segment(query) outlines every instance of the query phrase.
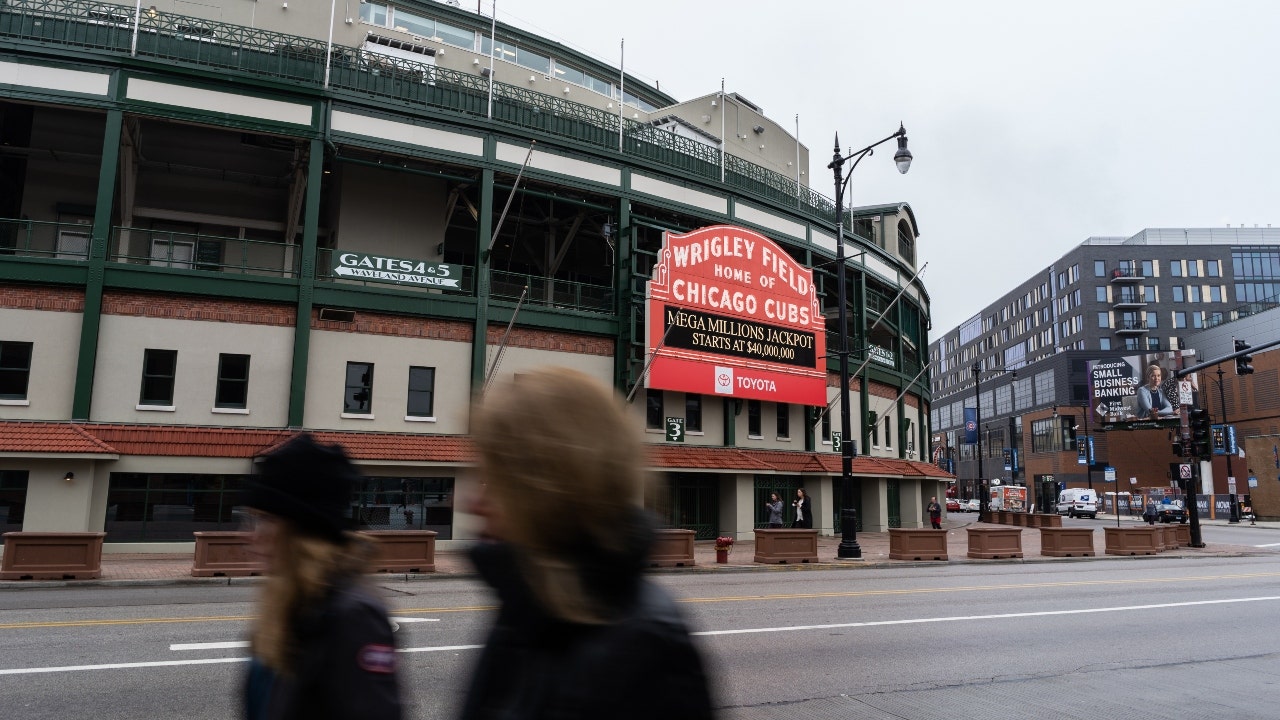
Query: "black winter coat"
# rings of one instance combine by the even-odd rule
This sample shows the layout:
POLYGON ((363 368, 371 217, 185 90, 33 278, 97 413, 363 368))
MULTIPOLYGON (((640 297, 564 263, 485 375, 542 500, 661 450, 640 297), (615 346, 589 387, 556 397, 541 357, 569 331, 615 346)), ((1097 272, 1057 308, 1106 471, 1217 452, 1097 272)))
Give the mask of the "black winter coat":
POLYGON ((552 619, 540 606, 519 573, 514 550, 505 544, 477 545, 471 555, 482 577, 497 591, 502 606, 476 668, 461 719, 465 720, 701 720, 714 717, 704 666, 673 600, 660 588, 641 577, 643 557, 616 558, 617 564, 591 562, 590 581, 601 597, 613 597, 619 609, 617 620, 606 625, 584 625, 552 619))
POLYGON ((297 672, 289 678, 275 675, 255 659, 252 663, 246 686, 246 717, 252 720, 356 720, 400 720, 401 712, 392 629, 383 603, 355 578, 350 578, 331 591, 322 606, 304 614, 297 622, 295 630, 298 646, 297 672))

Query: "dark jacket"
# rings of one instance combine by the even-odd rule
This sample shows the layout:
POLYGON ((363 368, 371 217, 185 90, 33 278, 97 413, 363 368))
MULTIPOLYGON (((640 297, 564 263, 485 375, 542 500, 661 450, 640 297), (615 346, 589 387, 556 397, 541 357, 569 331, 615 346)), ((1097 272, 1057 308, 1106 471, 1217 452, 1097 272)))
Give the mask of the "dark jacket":
POLYGON ((305 613, 297 622, 295 631, 298 641, 297 672, 291 677, 278 676, 255 659, 251 663, 245 691, 246 717, 250 720, 332 719, 397 720, 401 717, 400 699, 395 671, 396 657, 390 623, 383 603, 355 578, 349 578, 331 591, 321 606, 305 613))
POLYGON ((798 515, 797 520, 793 523, 793 527, 800 528, 813 528, 812 503, 811 498, 806 494, 802 500, 798 500, 793 503, 797 505, 798 515))
POLYGON ((605 599, 614 612, 611 623, 589 626, 554 619, 541 607, 519 570, 515 549, 502 543, 486 543, 473 548, 472 558, 480 574, 496 590, 502 606, 476 667, 461 717, 465 720, 598 720, 699 720, 713 717, 706 675, 699 655, 673 600, 664 591, 641 576, 648 548, 647 536, 641 548, 633 547, 625 557, 609 557, 598 553, 582 562, 584 581, 593 597, 605 599))

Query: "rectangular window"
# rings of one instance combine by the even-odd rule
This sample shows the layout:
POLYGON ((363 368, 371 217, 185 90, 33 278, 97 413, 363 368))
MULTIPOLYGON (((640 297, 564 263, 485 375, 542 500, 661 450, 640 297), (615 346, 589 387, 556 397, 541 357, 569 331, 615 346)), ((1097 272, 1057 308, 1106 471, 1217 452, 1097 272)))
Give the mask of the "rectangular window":
POLYGON ((879 430, 878 415, 873 411, 868 413, 867 422, 869 427, 871 439, 872 447, 879 448, 879 430))
POLYGON ((242 354, 220 354, 215 400, 215 408, 242 409, 247 408, 247 392, 249 376, 250 356, 242 354))
POLYGON ((1098 312, 1098 328, 1110 328, 1110 313, 1106 311, 1098 312))
POLYGON ((157 266, 188 269, 192 268, 195 251, 195 243, 191 241, 181 241, 172 239, 172 234, 168 234, 168 239, 152 238, 150 265, 157 266))
POLYGON ((0 533, 21 531, 23 527, 28 488, 29 474, 26 470, 0 470, 0 533))
POLYGON ((1111 350, 1111 342, 1110 338, 1099 338, 1099 350, 1111 350))
POLYGON ((1170 275, 1173 277, 1182 277, 1182 260, 1170 260, 1169 263, 1170 275))
POLYGON ((1174 327, 1179 329, 1187 327, 1187 314, 1181 310, 1173 314, 1173 321, 1174 327))
POLYGON ((685 399, 685 404, 686 432, 703 432, 702 413, 702 399, 700 394, 686 394, 685 399))
POLYGON ((176 372, 176 350, 145 349, 140 398, 140 405, 167 407, 173 405, 173 395, 176 372))
POLYGON ((1194 260, 1186 260, 1187 277, 1199 277, 1199 272, 1198 261, 1194 260))
POLYGON ((343 413, 367 415, 372 413, 371 401, 374 370, 374 363, 348 362, 346 368, 343 413))
POLYGON ((1185 301, 1184 286, 1174 286, 1172 289, 1172 301, 1180 303, 1185 301))
POLYGON ((1150 330, 1158 329, 1158 313, 1151 311, 1145 313, 1146 328, 1150 330))
POLYGON ((822 440, 824 442, 831 442, 831 413, 828 411, 822 413, 822 420, 821 424, 822 440))
POLYGON ((1096 286, 1096 302, 1108 302, 1107 293, 1107 288, 1104 286, 1096 286))
POLYGON ((1201 302, 1201 286, 1192 285, 1194 286, 1188 286, 1189 298, 1189 302, 1196 303, 1201 302))
POLYGON ((27 400, 28 391, 33 343, 27 342, 6 341, 0 343, 0 400, 27 400))
POLYGON ((1218 260, 1205 260, 1205 274, 1209 277, 1221 277, 1220 263, 1218 260))
POLYGON ((761 401, 752 399, 747 401, 748 411, 748 436, 754 438, 762 438, 762 432, 761 401))
POLYGON ((777 439, 789 439, 789 414, 790 412, 789 405, 785 403, 777 403, 777 439))
POLYGON ((646 391, 646 429, 653 430, 663 430, 665 426, 663 396, 663 391, 654 389, 650 389, 646 391))
POLYGON ((1202 311, 1195 311, 1190 314, 1191 323, 1193 328, 1200 329, 1204 327, 1204 323, 1203 319, 1204 315, 1202 311))
POLYGON ((1154 273, 1154 264, 1152 260, 1141 260, 1141 272, 1143 277, 1153 277, 1154 273))
POLYGON ((413 418, 434 418, 434 389, 435 367, 410 366, 409 371, 406 416, 413 418))
POLYGON ((1094 269, 1095 277, 1104 277, 1106 273, 1105 261, 1101 260, 1094 260, 1094 269))

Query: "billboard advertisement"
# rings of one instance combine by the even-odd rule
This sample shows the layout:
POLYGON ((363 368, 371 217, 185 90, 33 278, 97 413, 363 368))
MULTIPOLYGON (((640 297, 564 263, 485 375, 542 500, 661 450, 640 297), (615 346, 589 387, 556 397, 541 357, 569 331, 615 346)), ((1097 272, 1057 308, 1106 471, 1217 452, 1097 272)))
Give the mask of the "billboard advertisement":
POLYGON ((1156 352, 1087 362, 1087 390, 1091 412, 1103 430, 1178 427, 1181 423, 1181 411, 1184 405, 1190 406, 1198 388, 1195 375, 1177 379, 1174 374, 1182 366, 1179 352, 1156 352))
POLYGON ((819 406, 827 405, 825 324, 812 280, 812 273, 772 241, 757 232, 734 226, 710 226, 684 234, 666 233, 647 291, 647 347, 652 360, 646 384, 649 388, 819 406))

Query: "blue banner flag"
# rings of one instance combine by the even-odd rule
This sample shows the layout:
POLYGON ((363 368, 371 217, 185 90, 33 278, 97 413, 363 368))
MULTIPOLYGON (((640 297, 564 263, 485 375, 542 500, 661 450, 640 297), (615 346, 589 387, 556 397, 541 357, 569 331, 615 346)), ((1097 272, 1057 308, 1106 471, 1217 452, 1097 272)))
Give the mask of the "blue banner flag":
POLYGON ((978 444, 977 419, 977 413, 976 408, 964 408, 964 444, 978 444))

